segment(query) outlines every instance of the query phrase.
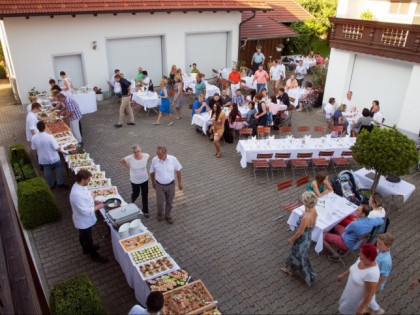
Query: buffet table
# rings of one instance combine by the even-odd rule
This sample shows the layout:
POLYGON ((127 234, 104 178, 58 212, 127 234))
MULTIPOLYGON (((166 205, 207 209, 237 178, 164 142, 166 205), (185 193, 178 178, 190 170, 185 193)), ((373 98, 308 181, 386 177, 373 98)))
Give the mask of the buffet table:
MULTIPOLYGON (((315 251, 319 254, 323 249, 323 236, 324 232, 328 232, 347 216, 354 213, 357 208, 357 206, 346 199, 337 195, 334 193, 330 193, 318 199, 318 202, 315 208, 318 215, 315 226, 312 232, 312 240, 316 242, 315 251)), ((303 213, 305 209, 303 205, 291 212, 290 216, 287 223, 293 231, 297 227, 297 223, 300 217, 303 213)))
POLYGON ((305 137, 307 138, 294 139, 292 136, 285 139, 260 139, 260 140, 253 138, 254 139, 242 140, 239 141, 236 149, 241 155, 240 165, 244 168, 255 159, 259 153, 291 153, 291 158, 296 158, 298 153, 313 153, 313 157, 318 157, 318 153, 321 151, 334 151, 333 157, 340 157, 342 152, 349 150, 350 147, 354 145, 356 138, 347 137, 337 138, 322 137, 320 138, 313 138, 305 137))
MULTIPOLYGON (((404 203, 406 202, 414 191, 416 186, 403 180, 398 183, 393 183, 386 180, 384 176, 381 176, 378 186, 376 190, 379 193, 385 196, 392 195, 399 195, 403 196, 404 203)), ((371 173, 374 174, 374 170, 368 170, 363 168, 355 172, 353 172, 355 179, 357 185, 359 189, 370 189, 373 184, 373 179, 365 176, 371 173)))

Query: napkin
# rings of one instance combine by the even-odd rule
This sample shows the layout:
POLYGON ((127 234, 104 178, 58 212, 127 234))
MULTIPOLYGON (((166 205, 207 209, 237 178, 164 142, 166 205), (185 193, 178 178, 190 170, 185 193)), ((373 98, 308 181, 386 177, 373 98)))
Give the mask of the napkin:
POLYGON ((327 134, 326 137, 327 140, 330 140, 331 138, 331 134, 327 134))
POLYGON ((286 139, 290 141, 293 140, 293 135, 288 135, 286 139))
POLYGON ((350 135, 348 133, 345 137, 346 140, 349 140, 350 139, 350 135))
POLYGON ((256 140, 256 136, 252 136, 252 140, 256 140))
POLYGON ((304 138, 306 142, 310 140, 311 139, 311 135, 305 135, 304 138))
POLYGON ((271 136, 269 136, 269 140, 274 140, 275 138, 275 136, 273 135, 271 136))

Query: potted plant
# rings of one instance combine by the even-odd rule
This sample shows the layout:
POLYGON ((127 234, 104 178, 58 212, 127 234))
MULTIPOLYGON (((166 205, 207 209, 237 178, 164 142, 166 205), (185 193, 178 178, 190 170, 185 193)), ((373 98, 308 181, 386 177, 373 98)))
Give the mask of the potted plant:
POLYGON ((102 101, 104 100, 104 96, 102 92, 102 89, 96 86, 93 89, 93 90, 96 94, 96 97, 97 101, 102 101))

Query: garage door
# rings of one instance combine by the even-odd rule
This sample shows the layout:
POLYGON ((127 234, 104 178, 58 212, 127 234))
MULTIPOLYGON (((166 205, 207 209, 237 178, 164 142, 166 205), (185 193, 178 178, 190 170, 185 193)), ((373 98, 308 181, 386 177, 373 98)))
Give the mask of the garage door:
POLYGON ((120 69, 126 79, 134 79, 137 75, 137 70, 139 66, 148 71, 149 76, 152 80, 155 86, 158 86, 163 74, 162 69, 162 39, 159 35, 152 37, 139 37, 131 38, 109 39, 107 41, 107 49, 109 73, 109 77, 114 74, 114 69, 120 69))
POLYGON ((366 108, 370 108, 373 100, 379 100, 381 111, 385 118, 385 124, 391 126, 398 123, 403 101, 400 97, 405 95, 409 80, 411 75, 412 67, 409 63, 400 62, 396 60, 377 58, 361 55, 356 55, 354 67, 350 85, 350 89, 353 93, 354 102, 359 109, 366 108))
POLYGON ((55 77, 59 85, 63 85, 60 76, 60 72, 63 71, 66 73, 67 77, 71 79, 74 88, 79 88, 85 86, 85 80, 82 58, 80 54, 75 55, 57 56, 54 57, 54 65, 55 77))
POLYGON ((213 77, 212 69, 220 69, 227 66, 227 59, 228 35, 225 31, 220 33, 210 33, 188 34, 186 38, 186 71, 188 74, 191 70, 190 66, 194 63, 197 63, 197 68, 209 78, 213 77))

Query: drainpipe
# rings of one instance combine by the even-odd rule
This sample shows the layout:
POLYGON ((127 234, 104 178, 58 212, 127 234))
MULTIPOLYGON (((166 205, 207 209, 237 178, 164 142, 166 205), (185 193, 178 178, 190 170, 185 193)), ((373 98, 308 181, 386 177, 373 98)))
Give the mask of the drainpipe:
MULTIPOLYGON (((239 32, 240 33, 241 28, 242 24, 243 24, 249 21, 254 18, 255 18, 256 12, 257 11, 252 11, 252 16, 247 19, 243 21, 239 24, 239 32)), ((237 60, 239 63, 240 53, 240 49, 242 48, 241 43, 241 35, 239 34, 239 38, 238 51, 238 56, 237 60)), ((247 38, 244 45, 243 46, 244 48, 247 42, 247 38)))

